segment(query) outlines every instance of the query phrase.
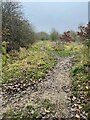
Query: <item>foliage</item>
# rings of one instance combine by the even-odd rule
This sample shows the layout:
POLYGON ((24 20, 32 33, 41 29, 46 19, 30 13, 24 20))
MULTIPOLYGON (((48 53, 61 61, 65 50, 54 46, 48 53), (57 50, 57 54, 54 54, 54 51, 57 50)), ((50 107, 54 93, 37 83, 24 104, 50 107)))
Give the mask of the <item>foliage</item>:
POLYGON ((82 46, 78 44, 74 43, 72 43, 66 44, 62 46, 58 46, 54 43, 50 41, 42 41, 38 42, 34 44, 30 48, 26 50, 25 48, 20 48, 20 50, 19 52, 15 52, 10 54, 9 59, 7 65, 6 64, 3 68, 3 82, 8 82, 24 80, 31 81, 40 79, 40 78, 45 76, 49 69, 50 69, 54 66, 56 62, 55 57, 56 54, 59 54, 61 56, 66 56, 79 53, 81 49, 82 46))
POLYGON ((83 110, 86 111, 84 112, 88 114, 88 118, 86 119, 90 119, 90 106, 89 108, 90 95, 89 90, 90 90, 89 86, 90 76, 90 70, 89 72, 90 66, 90 23, 88 23, 87 26, 80 26, 80 32, 79 30, 78 34, 81 38, 82 47, 81 49, 80 56, 77 62, 76 62, 77 64, 78 65, 73 68, 72 69, 71 74, 73 81, 72 80, 73 89, 72 91, 75 96, 80 99, 80 100, 83 110))
POLYGON ((56 54, 59 54, 61 56, 66 56, 74 54, 80 53, 82 47, 83 46, 76 43, 71 43, 63 45, 59 44, 61 45, 57 46, 58 45, 50 41, 41 41, 31 45, 33 46, 28 49, 22 48, 21 47, 19 52, 15 51, 17 52, 11 53, 9 55, 9 59, 7 65, 4 65, 3 70, 3 82, 22 81, 27 80, 27 81, 31 80, 30 81, 41 79, 40 78, 45 76, 49 69, 50 69, 54 66, 56 62, 55 57, 56 54))
POLYGON ((80 53, 82 49, 82 45, 77 43, 72 42, 72 43, 63 44, 59 43, 61 44, 56 44, 54 49, 55 49, 56 52, 61 56, 67 56, 71 55, 80 54, 80 53))
POLYGON ((32 27, 31 23, 30 25, 28 21, 23 18, 21 10, 21 6, 20 3, 16 2, 2 2, 2 32, 3 40, 9 43, 8 44, 6 47, 7 48, 7 52, 8 52, 14 49, 17 50, 19 50, 20 46, 23 47, 27 47, 34 42, 34 32, 32 28, 32 27))
POLYGON ((88 65, 90 60, 89 57, 89 50, 87 45, 83 45, 81 55, 82 59, 81 60, 82 64, 87 64, 88 65))
POLYGON ((35 44, 30 49, 26 50, 25 51, 24 53, 23 50, 24 52, 23 48, 20 52, 20 56, 18 53, 17 56, 18 59, 10 62, 5 66, 3 68, 3 82, 8 82, 24 80, 37 80, 46 75, 47 71, 53 67, 56 61, 52 53, 52 43, 50 42, 51 44, 48 45, 48 42, 39 42, 35 44))
POLYGON ((88 74, 90 74, 90 70, 89 72, 90 66, 90 22, 85 26, 81 26, 79 27, 80 31, 76 33, 82 38, 82 41, 84 45, 82 46, 84 46, 83 49, 83 55, 82 53, 83 57, 84 61, 83 59, 84 64, 87 64, 88 66, 88 74), (84 60, 84 58, 85 58, 85 59, 84 60))
POLYGON ((64 32, 64 33, 60 38, 61 41, 64 42, 70 42, 74 41, 73 37, 70 35, 70 31, 66 31, 68 32, 64 32))
POLYGON ((59 40, 59 33, 54 29, 52 29, 50 36, 52 41, 55 41, 59 40))
POLYGON ((88 26, 80 26, 79 28, 80 30, 81 31, 76 33, 82 38, 82 40, 90 39, 90 22, 86 25, 88 26))
POLYGON ((70 34, 74 41, 76 42, 80 42, 81 40, 80 36, 77 35, 77 32, 73 31, 70 31, 70 34))
POLYGON ((9 60, 9 56, 6 51, 6 44, 7 44, 4 40, 2 43, 2 66, 6 65, 9 60))
MULTIPOLYGON (((90 79, 90 76, 85 69, 85 66, 84 65, 80 63, 80 60, 76 63, 78 63, 76 67, 76 64, 72 69, 71 73, 70 74, 72 77, 72 83, 73 87, 72 92, 74 95, 75 96, 79 99, 80 99, 81 102, 80 102, 83 109, 86 113, 88 113, 89 116, 90 112, 90 108, 88 102, 89 104, 90 99, 89 92, 89 88, 88 83, 90 79)), ((78 58, 80 59, 80 57, 78 58)), ((74 59, 76 59, 75 57, 74 59)))
POLYGON ((39 40, 50 40, 50 37, 48 33, 44 32, 40 32, 36 33, 36 39, 39 40))

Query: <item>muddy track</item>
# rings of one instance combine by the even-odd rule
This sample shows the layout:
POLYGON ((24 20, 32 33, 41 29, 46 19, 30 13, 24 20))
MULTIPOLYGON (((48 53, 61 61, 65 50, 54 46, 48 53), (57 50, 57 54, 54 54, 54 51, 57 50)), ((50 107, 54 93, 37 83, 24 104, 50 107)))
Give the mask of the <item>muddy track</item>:
POLYGON ((12 96, 10 96, 8 95, 7 99, 3 97, 2 109, 2 113, 4 110, 4 113, 9 106, 15 107, 18 106, 20 107, 26 104, 28 101, 34 104, 35 100, 39 98, 40 100, 44 99, 48 99, 52 101, 51 102, 55 104, 55 108, 56 112, 55 117, 60 118, 64 118, 69 120, 70 116, 71 116, 70 107, 70 101, 68 99, 71 94, 71 80, 69 76, 70 68, 71 70, 72 65, 71 58, 72 60, 73 56, 69 57, 67 57, 61 58, 62 57, 57 57, 57 63, 53 70, 48 73, 45 78, 38 83, 34 88, 28 87, 26 90, 16 94, 12 96))

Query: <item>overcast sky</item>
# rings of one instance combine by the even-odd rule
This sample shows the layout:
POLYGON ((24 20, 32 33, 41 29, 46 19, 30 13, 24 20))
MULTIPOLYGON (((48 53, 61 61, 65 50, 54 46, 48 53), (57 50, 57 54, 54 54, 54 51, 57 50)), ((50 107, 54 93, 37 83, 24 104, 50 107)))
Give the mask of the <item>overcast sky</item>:
POLYGON ((62 33, 63 32, 67 30, 77 30, 79 25, 82 24, 86 24, 88 20, 88 3, 86 2, 60 2, 56 3, 51 2, 50 4, 50 2, 44 3, 45 2, 35 3, 26 2, 22 3, 23 7, 23 11, 26 19, 27 18, 35 27, 36 32, 37 31, 41 31, 50 32, 52 28, 54 28, 58 31, 62 33))

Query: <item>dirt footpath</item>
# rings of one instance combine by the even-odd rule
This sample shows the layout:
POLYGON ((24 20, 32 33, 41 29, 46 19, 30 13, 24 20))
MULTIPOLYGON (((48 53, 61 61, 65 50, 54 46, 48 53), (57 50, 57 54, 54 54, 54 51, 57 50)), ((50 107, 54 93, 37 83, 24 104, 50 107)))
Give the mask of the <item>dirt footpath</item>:
POLYGON ((65 58, 58 57, 57 59, 57 63, 53 70, 48 73, 45 78, 40 81, 36 86, 29 87, 25 90, 20 92, 13 95, 7 95, 4 97, 3 98, 3 102, 2 113, 3 111, 5 112, 7 108, 11 106, 12 107, 16 107, 18 106, 19 108, 29 102, 32 103, 34 103, 35 100, 39 98, 39 100, 45 99, 49 99, 54 105, 55 103, 55 108, 56 114, 55 112, 55 117, 60 118, 64 118, 69 120, 70 116, 71 118, 70 106, 71 102, 70 104, 69 96, 71 95, 71 80, 69 76, 70 68, 71 70, 72 64, 71 60, 73 57, 73 56, 71 57, 63 57, 65 58))

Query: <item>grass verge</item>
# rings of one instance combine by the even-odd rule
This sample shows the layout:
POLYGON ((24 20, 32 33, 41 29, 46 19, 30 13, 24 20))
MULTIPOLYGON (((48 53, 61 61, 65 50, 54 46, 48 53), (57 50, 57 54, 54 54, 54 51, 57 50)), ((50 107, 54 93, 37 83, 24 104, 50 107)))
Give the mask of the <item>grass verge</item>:
POLYGON ((75 65, 72 69, 72 70, 70 74, 72 78, 72 82, 73 88, 72 92, 74 96, 76 96, 79 100, 80 98, 80 103, 82 107, 82 109, 85 113, 86 115, 87 113, 88 118, 87 119, 89 120, 90 118, 90 103, 89 105, 90 101, 90 90, 89 92, 90 89, 88 85, 88 83, 90 80, 90 76, 87 72, 86 68, 85 68, 84 64, 82 64, 80 63, 80 59, 76 58, 74 59, 79 60, 77 65, 75 65))

